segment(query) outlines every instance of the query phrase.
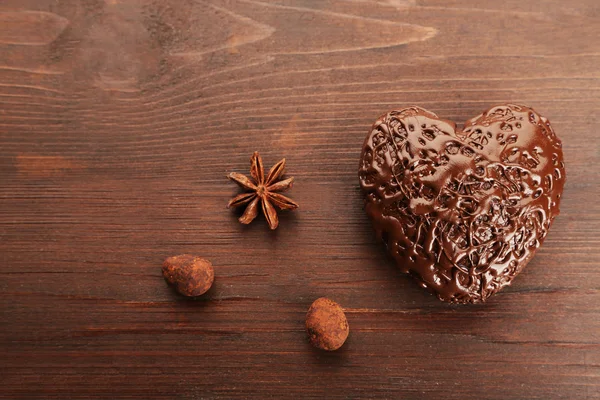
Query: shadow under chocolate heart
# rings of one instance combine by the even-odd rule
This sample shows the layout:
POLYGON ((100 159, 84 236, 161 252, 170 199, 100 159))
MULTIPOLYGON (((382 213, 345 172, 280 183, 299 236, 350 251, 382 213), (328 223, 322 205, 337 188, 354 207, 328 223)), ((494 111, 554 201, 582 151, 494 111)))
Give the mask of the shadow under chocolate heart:
POLYGON ((360 184, 365 197, 365 209, 372 221, 377 235, 384 243, 401 270, 412 275, 424 287, 436 294, 440 300, 455 303, 480 303, 511 282, 530 260, 545 238, 554 219, 559 213, 559 205, 565 181, 565 169, 561 145, 548 120, 526 106, 508 104, 494 107, 466 122, 464 130, 457 130, 455 123, 440 119, 433 113, 418 107, 412 107, 385 114, 376 121, 364 144, 359 169, 360 184))

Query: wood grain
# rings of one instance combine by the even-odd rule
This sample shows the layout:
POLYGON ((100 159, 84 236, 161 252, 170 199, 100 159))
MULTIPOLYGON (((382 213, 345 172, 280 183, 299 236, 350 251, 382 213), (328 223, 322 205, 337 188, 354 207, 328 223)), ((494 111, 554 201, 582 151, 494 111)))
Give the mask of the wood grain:
POLYGON ((597 128, 600 105, 600 7, 597 0, 556 1, 396 0, 197 0, 4 0, 0 12, 0 398, 194 398, 600 399, 600 202, 600 136, 597 128), (498 102, 526 103, 549 118, 564 144, 568 175, 561 213, 542 249, 512 286, 481 306, 450 306, 439 302, 397 271, 374 238, 358 192, 357 165, 362 142, 375 118, 390 109, 418 103, 445 118, 464 121, 498 102), (289 174, 297 179, 290 196, 302 206, 296 213, 282 213, 279 230, 271 233, 262 217, 246 228, 224 207, 238 189, 224 178, 230 171, 247 172, 249 156, 258 149, 268 166, 286 156, 289 174), (327 295, 346 308, 351 336, 340 352, 324 353, 311 349, 303 329, 304 313, 315 298, 327 295), (206 297, 197 301, 183 300, 165 285, 159 269, 165 257, 190 252, 212 260, 217 281, 206 297))

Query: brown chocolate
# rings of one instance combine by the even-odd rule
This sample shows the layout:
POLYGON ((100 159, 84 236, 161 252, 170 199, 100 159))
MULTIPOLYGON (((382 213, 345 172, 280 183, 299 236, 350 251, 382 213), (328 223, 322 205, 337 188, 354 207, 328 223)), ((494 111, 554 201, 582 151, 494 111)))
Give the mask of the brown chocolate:
POLYGON ((343 310, 339 304, 327 298, 322 297, 314 301, 307 312, 306 319, 306 327, 310 342, 313 346, 323 350, 332 351, 339 349, 345 342, 349 334, 349 326, 343 310))
POLYGON ((167 258, 164 262, 162 268, 163 276, 167 282, 171 285, 181 294, 185 296, 192 297, 200 296, 209 290, 213 283, 214 279, 214 271, 210 261, 191 255, 185 254, 167 258))
POLYGON ((473 303, 482 302, 512 281, 531 259, 544 240, 554 219, 559 213, 559 205, 565 181, 565 168, 561 145, 548 120, 526 106, 509 104, 494 107, 467 122, 463 130, 457 130, 455 123, 440 119, 433 113, 418 107, 412 107, 386 114, 376 121, 364 144, 359 169, 359 179, 365 198, 366 212, 372 220, 377 236, 382 240, 402 271, 411 274, 423 287, 432 291, 441 300, 454 303, 473 303))

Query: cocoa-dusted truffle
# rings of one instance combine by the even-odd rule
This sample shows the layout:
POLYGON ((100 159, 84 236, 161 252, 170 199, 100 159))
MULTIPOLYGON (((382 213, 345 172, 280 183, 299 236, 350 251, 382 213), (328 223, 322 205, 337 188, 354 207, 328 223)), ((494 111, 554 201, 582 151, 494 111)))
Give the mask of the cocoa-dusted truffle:
POLYGON ((561 143, 547 119, 527 106, 509 104, 493 107, 467 122, 461 131, 454 122, 440 119, 433 113, 416 106, 386 113, 376 121, 364 144, 359 169, 359 179, 365 198, 365 209, 372 221, 377 235, 384 243, 401 270, 414 276, 421 286, 430 290, 441 300, 454 303, 473 303, 482 302, 512 281, 531 259, 542 244, 559 209, 565 178, 565 167, 561 143))
POLYGON ((214 271, 212 265, 209 261, 202 258, 191 255, 184 254, 167 258, 164 262, 162 268, 163 275, 166 281, 174 287, 180 294, 190 297, 200 296, 209 290, 213 283, 214 279, 214 271))
POLYGON ((306 317, 306 327, 310 342, 314 346, 320 349, 331 351, 339 349, 343 345, 347 338, 349 333, 349 326, 345 315, 340 305, 332 300, 325 298, 319 298, 313 302, 308 311, 306 317))

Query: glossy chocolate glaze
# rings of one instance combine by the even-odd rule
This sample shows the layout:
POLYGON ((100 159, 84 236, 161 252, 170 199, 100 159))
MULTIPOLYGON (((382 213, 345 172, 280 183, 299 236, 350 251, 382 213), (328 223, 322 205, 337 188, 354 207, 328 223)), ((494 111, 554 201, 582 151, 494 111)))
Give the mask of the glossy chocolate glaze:
POLYGON ((366 211, 372 220, 378 237, 382 240, 402 271, 409 273, 424 287, 432 291, 440 300, 456 303, 480 303, 511 282, 530 260, 545 238, 554 219, 559 213, 559 205, 565 180, 565 170, 561 145, 548 120, 526 106, 509 104, 495 107, 466 122, 464 130, 457 130, 453 122, 440 119, 433 113, 418 107, 412 107, 386 114, 377 120, 364 144, 359 169, 359 179, 365 198, 366 211))

